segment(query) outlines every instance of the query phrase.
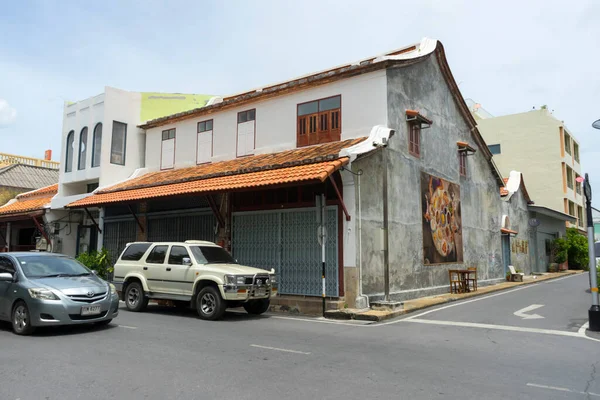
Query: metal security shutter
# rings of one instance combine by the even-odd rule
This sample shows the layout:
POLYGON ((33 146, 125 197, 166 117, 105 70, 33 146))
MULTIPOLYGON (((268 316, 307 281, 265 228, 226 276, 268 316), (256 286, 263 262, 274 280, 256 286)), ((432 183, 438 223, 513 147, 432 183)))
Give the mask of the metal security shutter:
POLYGON ((109 251, 111 262, 114 265, 121 253, 124 249, 126 244, 132 242, 136 241, 136 233, 137 227, 134 220, 108 221, 105 220, 103 234, 103 246, 109 251))
MULTIPOLYGON (((322 288, 321 273, 321 249, 317 240, 316 211, 311 209, 240 213, 234 214, 232 242, 233 253, 240 263, 260 268, 268 269, 275 268, 279 278, 279 293, 286 294, 320 296, 322 288)), ((328 235, 326 250, 327 280, 326 295, 334 297, 339 296, 338 262, 337 207, 328 207, 326 224, 328 235)))
POLYGON ((148 241, 174 241, 197 240, 215 241, 215 230, 216 220, 213 214, 209 212, 207 213, 197 213, 185 215, 175 214, 177 215, 164 215, 148 216, 148 241))

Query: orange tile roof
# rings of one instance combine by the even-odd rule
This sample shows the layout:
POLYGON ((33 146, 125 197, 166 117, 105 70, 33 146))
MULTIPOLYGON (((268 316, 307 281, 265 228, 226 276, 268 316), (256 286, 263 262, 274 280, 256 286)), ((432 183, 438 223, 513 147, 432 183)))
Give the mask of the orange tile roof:
POLYGON ((504 184, 505 185, 504 187, 500 187, 500 195, 503 197, 508 195, 509 193, 507 189, 506 190, 506 185, 508 181, 508 178, 503 178, 504 184))
POLYGON ((58 185, 51 185, 34 191, 21 194, 16 197, 17 201, 13 203, 0 207, 0 216, 9 216, 42 210, 44 209, 45 205, 49 204, 51 200, 57 192, 58 188, 58 185))
POLYGON ((415 110, 410 110, 408 109, 405 111, 407 116, 420 119, 423 121, 424 121, 431 125, 432 123, 432 121, 421 114, 419 111, 415 110))
POLYGON ((281 152, 244 157, 231 160, 199 165, 197 166, 149 173, 96 192, 100 194, 124 190, 138 189, 170 184, 187 182, 218 177, 245 174, 251 172, 255 172, 334 160, 339 159, 339 152, 343 149, 364 141, 364 138, 353 139, 300 148, 281 152))
POLYGON ((52 185, 35 190, 27 192, 17 195, 16 199, 21 199, 28 198, 41 195, 50 195, 54 196, 58 191, 58 184, 53 184, 55 185, 52 185))
POLYGON ((514 230, 503 228, 501 228, 501 233, 504 234, 513 235, 517 235, 518 233, 519 232, 514 230))
POLYGON ((348 162, 348 158, 344 157, 336 160, 322 162, 241 174, 221 176, 212 178, 145 187, 136 189, 114 191, 110 191, 93 195, 69 204, 67 207, 76 208, 88 207, 101 205, 177 195, 210 193, 276 185, 301 182, 322 182, 330 175, 348 162))

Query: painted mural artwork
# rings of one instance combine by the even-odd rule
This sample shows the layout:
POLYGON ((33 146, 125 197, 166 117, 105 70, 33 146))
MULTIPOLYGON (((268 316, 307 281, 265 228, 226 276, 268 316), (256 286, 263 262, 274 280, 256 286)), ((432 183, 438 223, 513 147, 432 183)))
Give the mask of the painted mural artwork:
POLYGON ((421 177, 421 193, 423 205, 423 238, 424 264, 463 263, 463 248, 461 222, 460 195, 460 189, 458 185, 422 172, 421 177))
POLYGON ((512 253, 519 254, 528 254, 529 250, 529 244, 527 240, 517 239, 512 239, 511 242, 511 249, 512 253))

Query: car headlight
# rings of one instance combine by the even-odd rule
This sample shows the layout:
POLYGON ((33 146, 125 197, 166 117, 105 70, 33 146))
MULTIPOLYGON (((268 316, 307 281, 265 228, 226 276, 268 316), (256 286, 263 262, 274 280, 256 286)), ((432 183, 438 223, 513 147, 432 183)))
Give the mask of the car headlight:
POLYGON ((245 276, 230 275, 226 275, 225 278, 226 284, 231 285, 244 285, 245 283, 245 276))
POLYGON ((115 285, 111 283, 109 283, 110 289, 110 291, 112 295, 116 295, 117 291, 115 285))
POLYGON ((59 300, 58 296, 53 292, 50 290, 43 288, 30 288, 32 289, 28 289, 30 296, 35 299, 46 300, 59 300))

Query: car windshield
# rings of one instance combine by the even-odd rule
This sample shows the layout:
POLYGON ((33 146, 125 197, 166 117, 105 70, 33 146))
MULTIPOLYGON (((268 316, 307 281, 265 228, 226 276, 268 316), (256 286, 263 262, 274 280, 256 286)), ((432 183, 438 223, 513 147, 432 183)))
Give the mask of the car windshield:
POLYGON ((19 257, 18 260, 20 266, 25 276, 32 278, 49 277, 67 277, 92 275, 89 270, 73 259, 65 257, 49 256, 27 256, 25 257, 19 257))
POLYGON ((212 246, 191 246, 190 248, 198 264, 218 263, 237 264, 235 260, 227 251, 220 247, 212 246))

